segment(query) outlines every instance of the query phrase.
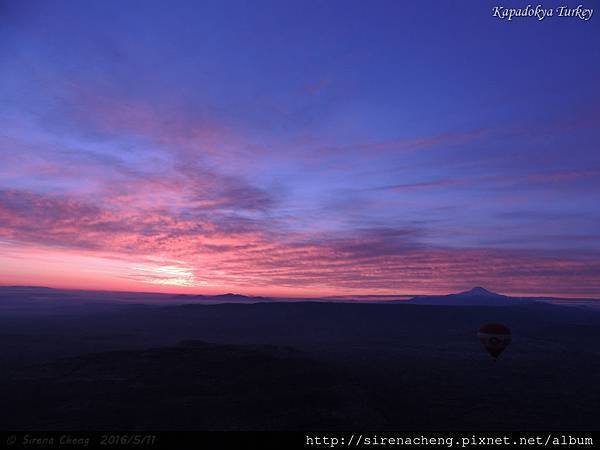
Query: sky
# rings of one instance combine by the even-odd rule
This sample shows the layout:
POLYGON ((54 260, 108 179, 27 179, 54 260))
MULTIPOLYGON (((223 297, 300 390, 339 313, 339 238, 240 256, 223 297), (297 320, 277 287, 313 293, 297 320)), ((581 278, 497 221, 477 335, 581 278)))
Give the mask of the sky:
MULTIPOLYGON (((119 290, 295 296, 447 293, 480 285, 506 294, 600 297, 600 11, 588 21, 571 18, 501 20, 493 17, 491 1, 306 1, 0 1, 0 284, 119 290)), ((527 2, 509 1, 502 4, 524 7, 527 2)))

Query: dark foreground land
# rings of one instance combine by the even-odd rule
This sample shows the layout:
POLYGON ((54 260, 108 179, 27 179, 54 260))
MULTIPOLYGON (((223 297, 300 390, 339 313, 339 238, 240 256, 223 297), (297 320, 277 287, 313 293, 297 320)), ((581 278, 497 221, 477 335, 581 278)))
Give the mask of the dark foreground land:
POLYGON ((501 429, 506 430, 598 430, 600 413, 600 313, 585 309, 539 304, 506 307, 472 306, 435 306, 400 304, 261 303, 243 304, 155 306, 127 305, 27 314, 25 310, 0 315, 0 429, 11 430, 296 430, 300 429, 441 430, 501 429), (481 348, 475 336, 481 322, 503 322, 513 330, 513 343, 495 364, 481 348))

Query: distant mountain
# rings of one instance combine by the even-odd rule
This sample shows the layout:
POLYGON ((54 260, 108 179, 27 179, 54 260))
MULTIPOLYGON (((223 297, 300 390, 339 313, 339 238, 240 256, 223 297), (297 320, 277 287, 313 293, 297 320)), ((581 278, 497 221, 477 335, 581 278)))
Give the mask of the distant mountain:
POLYGON ((467 291, 451 294, 439 296, 417 296, 409 300, 409 302, 424 305, 451 305, 474 306, 512 306, 520 304, 530 304, 535 302, 535 300, 528 298, 512 297, 496 293, 479 286, 477 286, 467 291))
POLYGON ((230 293, 212 296, 208 295, 194 295, 158 293, 106 291, 95 291, 28 286, 0 286, 0 315, 28 315, 71 314, 81 311, 94 312, 120 310, 124 308, 185 304, 251 303, 266 302, 275 300, 267 297, 254 297, 230 293))
POLYGON ((494 306, 517 305, 537 303, 546 303, 583 308, 600 309, 600 299, 584 298, 522 297, 512 297, 496 293, 479 286, 467 291, 446 295, 428 295, 415 297, 407 295, 366 295, 323 297, 309 297, 301 298, 250 296, 233 293, 214 295, 177 294, 144 292, 98 291, 53 288, 32 286, 0 286, 0 316, 4 314, 17 315, 31 314, 38 315, 62 313, 72 313, 78 310, 90 312, 106 311, 141 305, 145 307, 168 305, 195 304, 204 305, 228 303, 237 303, 244 304, 285 302, 290 303, 304 302, 319 303, 359 303, 388 304, 401 303, 427 305, 485 305, 494 306))
POLYGON ((241 294, 227 293, 226 294, 216 295, 211 298, 223 301, 264 301, 268 299, 261 296, 246 296, 241 294))
POLYGON ((478 286, 466 291, 453 295, 469 297, 479 297, 481 296, 486 297, 501 298, 501 297, 505 298, 508 297, 488 290, 482 287, 478 286))
POLYGON ((181 294, 172 295, 171 298, 178 303, 184 303, 188 304, 199 303, 207 304, 222 303, 249 303, 268 302, 282 300, 268 297, 258 296, 247 296, 242 294, 230 293, 224 293, 226 294, 211 295, 197 294, 199 295, 181 294))
POLYGON ((190 295, 180 294, 173 297, 178 300, 192 303, 194 302, 219 303, 223 302, 234 303, 252 303, 272 301, 274 299, 260 296, 248 296, 240 294, 230 293, 225 294, 213 295, 190 295))

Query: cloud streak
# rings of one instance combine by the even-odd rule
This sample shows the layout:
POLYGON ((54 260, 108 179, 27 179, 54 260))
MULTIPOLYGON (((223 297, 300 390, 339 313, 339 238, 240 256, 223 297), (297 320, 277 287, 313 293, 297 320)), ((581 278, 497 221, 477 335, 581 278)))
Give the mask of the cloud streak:
POLYGON ((338 233, 286 234, 264 222, 255 222, 250 226, 231 217, 222 216, 203 221, 181 214, 155 209, 135 213, 112 211, 73 200, 15 191, 1 191, 0 196, 0 237, 4 239, 112 255, 131 262, 131 268, 125 276, 132 281, 160 285, 203 286, 203 280, 209 280, 212 286, 230 286, 242 289, 252 286, 253 291, 268 292, 275 288, 299 295, 322 294, 336 292, 405 292, 442 291, 450 286, 456 289, 477 281, 521 293, 535 292, 550 294, 560 292, 576 295, 592 295, 600 286, 600 255, 590 252, 583 252, 576 256, 562 252, 453 248, 428 245, 421 241, 422 231, 417 228, 400 229, 384 228, 359 229, 342 235, 338 233), (167 262, 158 266, 141 263, 157 258, 167 262), (565 290, 564 280, 576 288, 565 290), (168 261, 180 261, 170 265, 168 261))

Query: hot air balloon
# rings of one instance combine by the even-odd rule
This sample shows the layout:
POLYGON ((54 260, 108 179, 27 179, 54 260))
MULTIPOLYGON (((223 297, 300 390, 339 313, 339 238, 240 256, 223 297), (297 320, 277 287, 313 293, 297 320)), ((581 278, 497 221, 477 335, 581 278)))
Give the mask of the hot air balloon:
POLYGON ((511 342, 511 332, 509 328, 504 325, 495 323, 482 324, 478 333, 478 337, 483 346, 494 359, 495 360, 511 342))

